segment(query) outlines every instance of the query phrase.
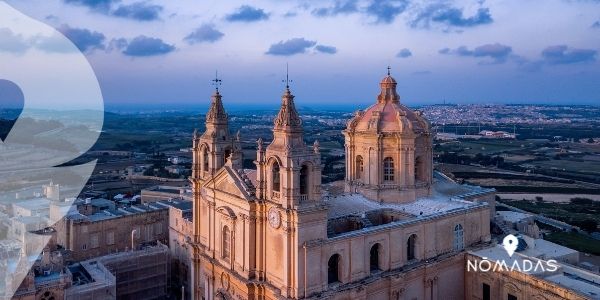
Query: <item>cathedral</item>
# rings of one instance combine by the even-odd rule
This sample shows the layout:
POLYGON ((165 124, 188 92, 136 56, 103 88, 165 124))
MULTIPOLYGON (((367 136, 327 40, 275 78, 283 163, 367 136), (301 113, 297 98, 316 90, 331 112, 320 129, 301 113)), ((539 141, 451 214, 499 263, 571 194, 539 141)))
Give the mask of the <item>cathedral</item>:
POLYGON ((288 85, 284 90, 279 111, 274 120, 272 142, 257 140, 255 169, 243 169, 240 135, 232 135, 228 127, 228 119, 219 89, 212 95, 210 108, 206 116, 206 131, 193 136, 193 173, 191 178, 194 195, 194 258, 193 267, 194 299, 465 299, 465 250, 490 242, 490 219, 494 212, 494 190, 456 184, 446 177, 433 171, 432 128, 423 115, 402 105, 396 89, 397 81, 388 73, 380 82, 380 92, 374 104, 365 110, 357 111, 343 132, 345 139, 346 175, 344 181, 325 185, 321 183, 321 161, 319 144, 307 145, 304 138, 302 120, 295 106, 295 98, 288 85))

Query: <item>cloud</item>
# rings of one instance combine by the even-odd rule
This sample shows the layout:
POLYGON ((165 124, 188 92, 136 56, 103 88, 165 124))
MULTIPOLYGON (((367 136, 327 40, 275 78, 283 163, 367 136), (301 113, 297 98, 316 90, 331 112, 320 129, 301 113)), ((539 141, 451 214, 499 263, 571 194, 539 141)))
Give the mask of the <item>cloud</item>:
POLYGON ((275 44, 271 45, 269 50, 265 53, 269 55, 284 56, 289 56, 297 54, 305 53, 307 49, 312 47, 316 45, 316 41, 312 41, 301 38, 295 38, 285 41, 281 41, 275 44))
POLYGON ((132 4, 119 6, 112 14, 113 15, 119 17, 132 19, 140 21, 152 21, 160 19, 160 14, 163 10, 163 7, 158 5, 150 5, 143 2, 137 2, 132 4))
POLYGON ((93 11, 107 15, 141 21, 152 21, 160 19, 160 14, 164 8, 159 5, 152 5, 145 2, 136 2, 129 4, 122 4, 115 9, 112 8, 122 0, 62 0, 66 3, 84 6, 88 7, 93 11))
POLYGON ((30 42, 26 40, 22 35, 18 35, 14 33, 11 29, 7 28, 0 28, 0 41, 2 41, 0 44, 0 52, 21 53, 25 52, 30 46, 30 42))
POLYGON ((122 49, 122 53, 127 56, 142 57, 154 56, 167 54, 174 51, 176 49, 174 45, 167 44, 162 40, 158 38, 153 38, 142 35, 135 38, 129 42, 126 42, 122 39, 118 39, 114 40, 114 45, 120 49, 122 49))
POLYGON ((50 14, 51 15, 47 15, 44 19, 51 22, 55 22, 59 21, 59 19, 56 15, 50 14))
POLYGON ((117 39, 113 39, 108 43, 107 52, 109 52, 115 50, 121 50, 125 49, 128 45, 128 41, 124 38, 119 38, 117 39))
POLYGON ((290 11, 286 13, 282 16, 286 18, 296 17, 298 15, 297 13, 293 11, 290 11))
POLYGON ((555 46, 550 46, 546 48, 542 51, 542 58, 544 62, 552 65, 565 64, 581 63, 588 62, 592 62, 596 60, 597 51, 592 49, 580 49, 570 48, 565 45, 557 45, 555 46))
POLYGON ((388 24, 393 22, 398 15, 405 11, 408 5, 408 0, 371 0, 369 5, 367 6, 366 11, 367 14, 376 18, 376 23, 384 23, 388 24))
POLYGON ((419 76, 424 75, 428 75, 432 74, 432 72, 427 70, 422 70, 424 71, 417 71, 410 73, 413 75, 419 76))
POLYGON ((337 48, 333 46, 319 45, 318 44, 315 48, 315 50, 321 53, 329 54, 333 54, 337 53, 337 48))
POLYGON ((113 3, 117 3, 121 0, 64 0, 65 3, 80 5, 88 7, 93 10, 98 11, 108 12, 110 9, 113 3))
POLYGON ((396 57, 401 58, 407 58, 411 56, 412 56, 412 52, 408 49, 406 48, 402 48, 396 55, 396 57))
POLYGON ((488 58, 492 59, 492 63, 504 63, 509 58, 512 53, 512 47, 504 45, 497 43, 492 44, 487 44, 479 46, 471 50, 464 46, 459 47, 453 50, 448 48, 445 48, 438 51, 440 54, 444 54, 448 55, 451 54, 465 57, 469 57, 488 58))
POLYGON ((233 22, 254 22, 264 20, 268 20, 269 16, 263 9, 255 8, 251 6, 247 5, 242 5, 244 6, 239 7, 235 12, 226 16, 226 20, 233 22))
MULTIPOLYGON (((0 28, 0 52, 7 52, 17 54, 22 54, 33 48, 50 53, 68 53, 78 50, 70 43, 66 42, 63 36, 57 32, 50 35, 37 35, 32 37, 24 38, 22 35, 13 33, 9 28, 0 28)), ((103 34, 98 35, 89 31, 78 29, 72 29, 64 25, 58 29, 64 32, 62 33, 74 43, 81 51, 90 50, 95 47, 103 47, 102 42, 104 38, 103 34), (100 38, 99 42, 96 40, 100 38)))
POLYGON ((210 43, 215 42, 221 39, 225 35, 215 28, 214 24, 204 24, 197 28, 183 39, 190 44, 206 42, 210 43))
POLYGON ((339 14, 348 14, 353 13, 358 11, 357 0, 337 0, 333 6, 327 7, 323 7, 314 9, 311 13, 316 16, 321 17, 335 16, 339 14))
POLYGON ((91 31, 87 29, 69 27, 68 25, 62 25, 58 30, 73 42, 77 46, 79 50, 83 52, 87 52, 92 51, 96 49, 105 49, 104 42, 106 38, 104 34, 95 31, 91 31))
POLYGON ((417 14, 415 18, 409 23, 413 27, 421 27, 428 28, 432 22, 439 23, 455 27, 472 27, 480 25, 489 24, 493 22, 493 19, 488 8, 479 8, 475 14, 475 15, 469 17, 465 17, 463 11, 460 9, 443 4, 435 4, 429 6, 417 14))
POLYGON ((591 27, 593 28, 600 29, 600 21, 597 21, 593 23, 591 27))

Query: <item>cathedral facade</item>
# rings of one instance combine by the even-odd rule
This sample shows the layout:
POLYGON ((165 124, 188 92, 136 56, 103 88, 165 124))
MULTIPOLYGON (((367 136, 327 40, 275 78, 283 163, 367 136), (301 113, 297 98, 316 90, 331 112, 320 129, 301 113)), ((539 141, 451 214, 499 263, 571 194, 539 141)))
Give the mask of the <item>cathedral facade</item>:
POLYGON ((195 299, 465 299, 464 288, 465 250, 490 240, 490 218, 494 208, 494 191, 456 184, 442 175, 433 172, 431 127, 422 115, 403 106, 396 91, 396 82, 389 73, 380 83, 381 90, 374 105, 363 111, 358 111, 344 130, 346 158, 346 177, 344 181, 325 185, 321 184, 321 161, 319 144, 305 145, 301 119, 295 107, 294 97, 288 86, 284 91, 279 112, 274 121, 272 142, 257 141, 255 169, 243 169, 239 134, 234 136, 229 132, 227 115, 218 89, 214 94, 206 118, 206 132, 194 135, 193 146, 194 234, 192 241, 194 248, 193 276, 195 299))

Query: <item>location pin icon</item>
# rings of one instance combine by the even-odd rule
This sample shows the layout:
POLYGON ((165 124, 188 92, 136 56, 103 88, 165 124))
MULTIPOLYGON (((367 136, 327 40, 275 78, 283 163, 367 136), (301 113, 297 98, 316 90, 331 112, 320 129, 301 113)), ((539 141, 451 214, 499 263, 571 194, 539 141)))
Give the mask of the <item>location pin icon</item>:
POLYGON ((519 242, 517 237, 511 234, 508 234, 503 240, 503 246, 511 258, 518 246, 519 242))

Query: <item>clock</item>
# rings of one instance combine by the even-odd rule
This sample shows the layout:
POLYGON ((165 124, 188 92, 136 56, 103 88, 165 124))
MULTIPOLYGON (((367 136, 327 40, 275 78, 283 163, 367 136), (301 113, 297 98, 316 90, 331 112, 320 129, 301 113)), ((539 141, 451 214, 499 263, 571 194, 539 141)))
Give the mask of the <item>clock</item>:
POLYGON ((281 219, 279 211, 274 207, 272 207, 268 212, 268 221, 271 227, 275 228, 279 228, 279 227, 281 224, 281 219))

